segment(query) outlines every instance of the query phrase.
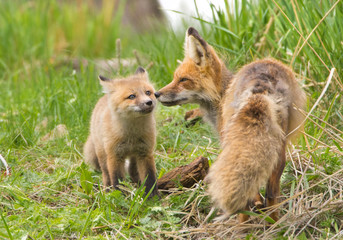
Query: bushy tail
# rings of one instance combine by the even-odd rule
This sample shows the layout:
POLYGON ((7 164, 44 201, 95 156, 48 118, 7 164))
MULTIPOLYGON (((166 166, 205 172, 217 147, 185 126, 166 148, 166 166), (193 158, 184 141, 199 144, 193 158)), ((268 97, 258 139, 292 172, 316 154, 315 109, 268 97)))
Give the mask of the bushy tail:
POLYGON ((227 121, 222 146, 223 150, 216 161, 211 167, 208 175, 209 185, 209 192, 216 205, 222 209, 228 214, 232 214, 245 209, 249 202, 253 200, 260 188, 266 183, 278 161, 279 156, 284 139, 284 135, 278 123, 277 114, 277 106, 273 99, 266 95, 260 94, 256 94, 250 96, 247 100, 233 117, 227 121))
POLYGON ((85 163, 89 164, 89 165, 97 171, 101 172, 98 159, 96 155, 95 148, 93 142, 91 138, 91 136, 89 136, 84 146, 84 151, 85 163))

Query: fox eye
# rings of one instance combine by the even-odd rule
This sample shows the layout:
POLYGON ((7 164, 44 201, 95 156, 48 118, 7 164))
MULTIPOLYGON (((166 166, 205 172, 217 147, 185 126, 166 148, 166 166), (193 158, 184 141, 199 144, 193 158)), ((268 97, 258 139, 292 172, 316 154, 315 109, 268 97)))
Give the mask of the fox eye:
POLYGON ((133 94, 132 94, 127 98, 129 99, 133 99, 137 97, 133 94))
POLYGON ((146 95, 150 96, 151 95, 151 91, 147 90, 149 91, 144 92, 146 93, 146 95))
POLYGON ((182 78, 178 81, 180 82, 184 82, 190 79, 185 78, 182 78))

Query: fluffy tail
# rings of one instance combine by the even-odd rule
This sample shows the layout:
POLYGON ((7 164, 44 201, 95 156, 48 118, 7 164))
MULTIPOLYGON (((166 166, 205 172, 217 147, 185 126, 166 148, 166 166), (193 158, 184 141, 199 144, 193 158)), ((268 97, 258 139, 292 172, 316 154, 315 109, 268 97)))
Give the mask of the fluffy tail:
POLYGON ((101 170, 99 164, 98 159, 96 155, 95 148, 93 142, 91 138, 91 136, 89 136, 84 146, 84 152, 85 162, 88 164, 97 171, 101 172, 101 170))
POLYGON ((211 167, 208 175, 209 185, 209 192, 216 205, 222 209, 228 214, 233 214, 240 210, 244 210, 257 194, 261 186, 266 183, 278 161, 279 156, 284 138, 284 134, 278 123, 278 107, 273 99, 266 95, 260 94, 255 94, 250 96, 238 111, 226 124, 223 142, 222 146, 223 150, 216 161, 211 167))

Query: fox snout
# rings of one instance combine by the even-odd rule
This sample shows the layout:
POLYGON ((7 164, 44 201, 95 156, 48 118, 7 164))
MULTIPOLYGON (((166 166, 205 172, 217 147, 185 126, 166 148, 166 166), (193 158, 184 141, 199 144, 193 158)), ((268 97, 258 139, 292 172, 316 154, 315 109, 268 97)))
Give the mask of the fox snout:
POLYGON ((161 93, 159 92, 155 92, 154 94, 156 98, 159 98, 161 95, 161 93))
POLYGON ((147 101, 145 104, 149 106, 151 106, 153 102, 150 100, 151 101, 147 101))
POLYGON ((168 85, 156 92, 154 94, 157 100, 163 104, 165 106, 171 106, 183 104, 187 102, 189 97, 189 95, 187 92, 187 90, 181 90, 181 92, 179 87, 176 91, 172 88, 175 87, 173 84, 170 84, 168 85))
POLYGON ((155 106, 154 102, 152 100, 148 100, 139 104, 139 112, 143 113, 144 114, 152 112, 155 106))

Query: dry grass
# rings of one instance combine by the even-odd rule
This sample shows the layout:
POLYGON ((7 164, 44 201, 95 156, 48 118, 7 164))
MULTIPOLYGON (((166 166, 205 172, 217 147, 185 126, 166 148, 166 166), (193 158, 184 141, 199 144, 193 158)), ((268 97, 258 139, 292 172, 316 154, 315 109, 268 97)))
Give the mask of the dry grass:
MULTIPOLYGON (((251 216, 250 221, 239 225, 235 215, 229 218, 221 221, 220 216, 217 220, 207 222, 208 217, 213 211, 207 214, 203 212, 202 202, 206 195, 198 195, 191 201, 185 203, 183 223, 184 227, 178 231, 170 232, 162 232, 165 236, 177 239, 244 239, 248 237, 259 239, 273 239, 282 236, 288 238, 299 238, 305 232, 308 239, 314 239, 325 238, 326 234, 321 223, 326 220, 327 215, 339 217, 342 213, 343 203, 343 168, 330 175, 326 174, 324 169, 315 164, 313 159, 310 157, 311 151, 302 151, 293 147, 292 151, 288 151, 289 166, 290 168, 288 174, 292 174, 298 179, 297 184, 283 184, 281 202, 271 209, 265 210, 264 214, 257 216, 251 216), (272 224, 268 223, 264 218, 269 213, 275 210, 276 208, 280 209, 281 217, 276 223, 272 224), (313 180, 309 180, 309 176, 316 176, 313 180)), ((343 236, 343 225, 333 222, 328 224, 335 234, 328 235, 328 239, 338 239, 343 236)), ((194 192, 203 190, 204 185, 200 184, 194 188, 185 190, 194 192)), ((181 194, 177 191, 172 194, 181 194)))

